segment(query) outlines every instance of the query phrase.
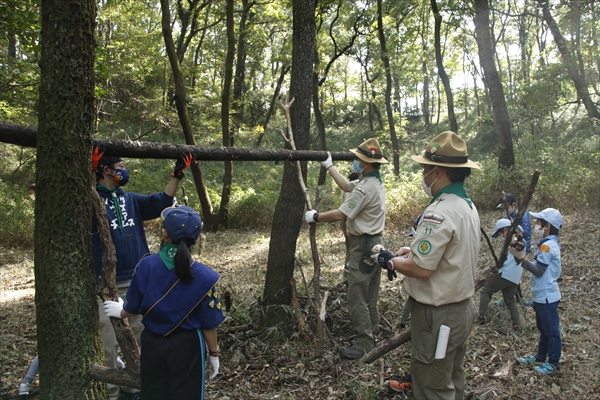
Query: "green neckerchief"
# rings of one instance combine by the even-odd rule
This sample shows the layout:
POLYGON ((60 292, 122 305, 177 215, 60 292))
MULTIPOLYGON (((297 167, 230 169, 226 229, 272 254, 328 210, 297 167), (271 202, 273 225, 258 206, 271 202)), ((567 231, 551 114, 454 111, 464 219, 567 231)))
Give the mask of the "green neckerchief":
POLYGON ((102 188, 109 192, 111 196, 112 201, 115 208, 115 214, 117 218, 117 221, 119 229, 122 234, 124 234, 124 230, 122 218, 122 214, 120 210, 120 206, 118 197, 116 193, 118 189, 112 190, 111 190, 107 187, 104 185, 97 183, 96 187, 98 188, 102 188))
POLYGON ((472 201, 468 196, 466 191, 464 187, 464 182, 458 182, 449 185, 439 190, 431 200, 430 204, 438 198, 441 194, 445 193, 454 194, 462 198, 469 204, 470 208, 473 208, 472 201))
POLYGON ((380 171, 377 170, 370 173, 363 175, 363 177, 367 177, 372 176, 376 177, 382 184, 383 182, 381 176, 380 171))
POLYGON ((165 243, 159 252, 160 257, 164 263, 168 270, 174 269, 174 258, 178 250, 178 246, 170 243, 165 243))

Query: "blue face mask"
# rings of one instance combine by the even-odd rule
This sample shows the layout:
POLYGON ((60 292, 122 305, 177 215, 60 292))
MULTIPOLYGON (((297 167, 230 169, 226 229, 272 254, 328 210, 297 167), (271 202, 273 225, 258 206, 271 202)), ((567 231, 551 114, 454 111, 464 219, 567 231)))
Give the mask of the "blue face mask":
POLYGON ((115 169, 115 174, 113 177, 114 180, 119 183, 119 186, 124 186, 129 180, 129 172, 125 169, 115 169))
POLYGON ((360 167, 360 161, 358 160, 354 160, 353 163, 353 167, 354 171, 355 171, 360 174, 363 172, 363 168, 360 167))

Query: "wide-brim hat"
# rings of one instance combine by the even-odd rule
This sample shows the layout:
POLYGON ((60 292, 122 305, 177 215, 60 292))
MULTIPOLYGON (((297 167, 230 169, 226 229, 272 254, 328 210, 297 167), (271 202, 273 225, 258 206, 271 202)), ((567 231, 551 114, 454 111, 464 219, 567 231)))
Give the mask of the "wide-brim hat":
POLYGON ((453 168, 470 168, 481 169, 478 164, 468 159, 467 147, 464 141, 452 131, 445 131, 434 138, 428 145, 425 152, 422 156, 412 156, 413 160, 418 163, 453 168))
POLYGON ((169 237, 174 243, 178 243, 181 239, 188 238, 196 240, 202 231, 203 224, 199 214, 194 210, 187 206, 181 206, 177 207, 169 207, 164 209, 161 213, 161 217, 163 220, 164 227, 169 237))
POLYGON ((350 152, 354 153, 358 158, 368 163, 388 163, 388 161, 383 154, 380 146, 378 140, 374 138, 370 138, 363 142, 358 148, 354 149, 350 149, 350 152))
POLYGON ((494 231, 490 237, 495 238, 499 236, 501 230, 512 225, 509 219, 503 218, 504 219, 499 219, 496 223, 494 229, 494 231))
POLYGON ((537 219, 542 219, 546 221, 556 228, 558 230, 562 230, 563 218, 559 210, 552 208, 546 208, 538 213, 530 212, 529 213, 531 216, 537 219))

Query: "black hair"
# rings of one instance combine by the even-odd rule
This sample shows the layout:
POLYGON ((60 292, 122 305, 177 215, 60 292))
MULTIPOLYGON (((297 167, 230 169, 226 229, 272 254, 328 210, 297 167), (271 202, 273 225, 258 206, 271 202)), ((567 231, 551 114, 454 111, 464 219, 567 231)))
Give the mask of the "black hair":
MULTIPOLYGON (((549 235, 558 235, 559 233, 559 229, 554 226, 550 224, 550 228, 549 235)), ((542 228, 545 228, 546 225, 550 223, 549 222, 545 220, 541 219, 538 219, 540 222, 542 228)))
POLYGON ((466 177, 470 176, 471 172, 471 168, 466 167, 452 168, 446 167, 442 167, 447 173, 448 179, 453 183, 464 182, 466 177))
POLYGON ((189 248, 196 243, 196 240, 191 238, 182 238, 179 243, 175 243, 178 247, 177 251, 174 257, 174 261, 175 271, 177 276, 183 283, 187 283, 191 282, 194 277, 191 271, 191 265, 193 261, 190 253, 189 248))
POLYGON ((348 179, 349 181, 353 181, 359 179, 359 173, 355 172, 353 172, 348 175, 348 179))
POLYGON ((370 165, 372 165, 375 170, 380 170, 380 168, 382 164, 377 162, 375 163, 370 163, 370 165))
POLYGON ((28 186, 28 190, 32 190, 34 191, 36 190, 36 186, 34 182, 33 184, 32 184, 28 186))

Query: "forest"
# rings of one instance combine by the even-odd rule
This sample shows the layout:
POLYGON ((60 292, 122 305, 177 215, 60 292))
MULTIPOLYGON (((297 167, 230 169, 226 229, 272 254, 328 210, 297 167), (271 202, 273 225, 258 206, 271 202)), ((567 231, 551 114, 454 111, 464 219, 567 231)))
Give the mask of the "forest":
MULTIPOLYGON (((337 224, 320 223, 310 228, 304 221, 305 197, 297 176, 303 176, 312 207, 324 212, 339 207, 340 191, 319 163, 330 150, 337 170, 348 175, 353 157, 349 151, 368 138, 377 138, 390 163, 382 167, 387 213, 384 235, 391 249, 411 243, 404 235, 429 200, 421 188, 421 167, 409 158, 422 152, 433 137, 447 129, 456 132, 468 145, 469 157, 482 166, 466 180, 467 192, 479 210, 482 228, 489 234, 501 212, 495 209, 503 193, 514 193, 522 202, 535 170, 542 171, 526 212, 555 207, 564 214, 561 320, 564 364, 560 377, 542 379, 515 363, 515 357, 534 347, 538 337, 533 310, 523 307, 524 330, 520 335, 510 331, 507 312, 497 306, 492 324, 474 327, 469 338, 465 367, 468 398, 600 398, 598 363, 598 280, 594 272, 599 217, 600 117, 598 110, 600 91, 600 6, 593 0, 351 1, 305 0, 0 0, 0 199, 0 321, 1 398, 18 398, 16 388, 36 353, 53 362, 40 363, 39 398, 105 398, 105 385, 89 379, 90 367, 101 363, 94 281, 80 266, 92 264, 89 224, 93 212, 90 200, 92 146, 99 143, 111 152, 134 148, 126 158, 131 180, 125 190, 144 194, 164 191, 179 149, 197 152, 197 160, 181 182, 176 198, 200 212, 204 223, 203 241, 194 254, 222 275, 221 292, 229 292, 234 302, 221 329, 221 375, 207 386, 208 399, 310 398, 331 399, 412 398, 412 394, 387 392, 385 381, 409 371, 410 341, 367 363, 343 361, 337 351, 351 340, 343 272, 345 252, 343 235, 337 224), (319 303, 324 297, 327 319, 319 324, 319 303), (35 202, 26 195, 31 183, 37 186, 35 202)), ((407 297, 399 280, 382 280, 380 345, 401 334, 399 319, 407 297)), ((160 221, 145 223, 151 251, 158 251, 160 221)), ((494 264, 489 244, 482 240, 479 273, 494 264)), ((525 296, 529 293, 529 278, 523 280, 525 296)), ((502 244, 493 242, 497 254, 502 244)))

